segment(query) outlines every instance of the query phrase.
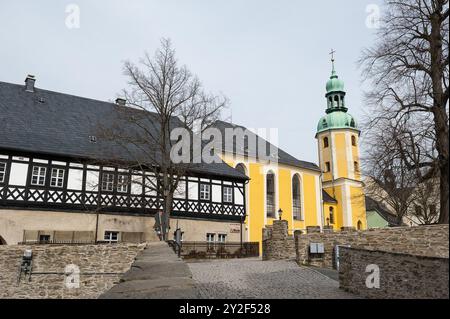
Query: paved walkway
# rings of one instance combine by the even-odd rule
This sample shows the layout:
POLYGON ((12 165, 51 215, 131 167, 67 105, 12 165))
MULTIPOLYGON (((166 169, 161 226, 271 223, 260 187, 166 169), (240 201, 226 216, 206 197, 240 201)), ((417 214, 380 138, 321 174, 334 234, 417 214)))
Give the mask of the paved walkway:
POLYGON ((258 259, 249 259, 218 260, 188 263, 201 298, 218 298, 229 299, 233 298, 278 299, 339 299, 358 298, 353 295, 340 290, 338 282, 313 269, 305 267, 300 267, 293 261, 262 261, 258 259))
POLYGON ((195 299, 199 297, 191 272, 185 262, 178 258, 171 248, 164 242, 153 242, 147 244, 146 248, 137 256, 129 271, 121 278, 121 282, 101 296, 100 299, 163 299, 167 298, 172 299, 195 299))

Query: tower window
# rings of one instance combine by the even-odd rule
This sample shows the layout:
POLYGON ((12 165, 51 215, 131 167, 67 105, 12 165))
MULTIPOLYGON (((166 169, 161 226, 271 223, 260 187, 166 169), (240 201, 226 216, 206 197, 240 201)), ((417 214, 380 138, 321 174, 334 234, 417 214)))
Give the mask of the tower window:
POLYGON ((329 222, 330 224, 334 224, 335 222, 334 212, 334 208, 332 207, 330 207, 329 210, 329 222))
POLYGON ((325 165, 325 172, 330 172, 331 170, 330 166, 330 162, 326 162, 325 165))
POLYGON ((354 170, 355 172, 359 172, 359 166, 358 162, 355 161, 354 164, 354 170))
POLYGON ((328 137, 324 137, 323 141, 324 147, 324 148, 328 148, 329 146, 329 142, 328 137))
POLYGON ((335 105, 335 106, 339 106, 339 97, 337 95, 334 97, 335 105))
POLYGON ((361 221, 359 220, 357 224, 357 228, 358 230, 362 230, 363 226, 361 221))
POLYGON ((351 140, 352 146, 356 146, 356 138, 353 134, 351 137, 351 140))

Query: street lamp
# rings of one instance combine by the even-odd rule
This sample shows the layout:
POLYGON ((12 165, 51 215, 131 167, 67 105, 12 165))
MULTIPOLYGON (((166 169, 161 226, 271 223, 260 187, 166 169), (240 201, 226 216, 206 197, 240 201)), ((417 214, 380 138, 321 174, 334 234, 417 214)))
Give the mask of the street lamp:
POLYGON ((281 221, 282 220, 282 216, 283 212, 281 208, 278 210, 279 220, 281 221))

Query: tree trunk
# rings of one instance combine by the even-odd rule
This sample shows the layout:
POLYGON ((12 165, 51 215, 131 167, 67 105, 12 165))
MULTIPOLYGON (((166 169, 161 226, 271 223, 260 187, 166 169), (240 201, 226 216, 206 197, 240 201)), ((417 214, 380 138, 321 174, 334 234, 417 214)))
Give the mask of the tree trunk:
MULTIPOLYGON (((449 132, 448 123, 448 119, 444 97, 443 86, 443 71, 442 64, 443 44, 441 32, 442 28, 442 21, 436 12, 431 16, 431 35, 430 39, 431 67, 431 77, 433 89, 433 112, 436 135, 436 147, 439 155, 438 162, 440 172, 440 210, 439 223, 443 223, 448 224, 449 220, 449 187, 448 183, 449 173, 449 141, 448 136, 449 132)), ((440 13, 443 8, 443 4, 438 2, 439 7, 435 10, 440 13)))
POLYGON ((169 239, 170 223, 170 219, 172 210, 173 198, 173 194, 170 193, 164 197, 164 208, 162 222, 163 234, 162 235, 163 240, 167 241, 169 239))

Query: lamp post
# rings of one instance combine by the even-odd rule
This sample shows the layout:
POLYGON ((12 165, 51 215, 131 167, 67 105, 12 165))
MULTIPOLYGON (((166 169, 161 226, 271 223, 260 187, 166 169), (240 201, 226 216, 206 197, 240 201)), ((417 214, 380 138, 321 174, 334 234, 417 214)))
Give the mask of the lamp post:
POLYGON ((283 212, 281 208, 278 210, 279 220, 281 221, 282 220, 282 216, 283 212))

